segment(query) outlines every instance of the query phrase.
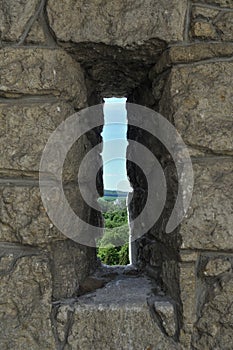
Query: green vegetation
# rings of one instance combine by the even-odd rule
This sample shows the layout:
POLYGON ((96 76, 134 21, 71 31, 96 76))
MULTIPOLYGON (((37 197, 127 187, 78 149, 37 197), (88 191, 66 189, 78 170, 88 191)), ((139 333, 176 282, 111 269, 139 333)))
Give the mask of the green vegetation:
POLYGON ((111 202, 105 202, 102 198, 99 202, 102 208, 105 221, 105 228, 103 237, 98 241, 99 246, 98 251, 98 256, 104 264, 111 265, 127 265, 129 262, 129 231, 127 215, 127 209, 125 203, 125 199, 120 200, 118 204, 111 202))

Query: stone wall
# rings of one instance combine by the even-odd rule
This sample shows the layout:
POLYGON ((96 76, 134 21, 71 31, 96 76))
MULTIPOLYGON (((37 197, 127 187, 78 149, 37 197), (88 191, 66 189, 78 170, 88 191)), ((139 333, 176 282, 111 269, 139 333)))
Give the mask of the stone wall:
MULTIPOLYGON (((233 185, 233 101, 233 0, 201 0, 197 2, 185 0, 136 0, 119 1, 47 0, 2 0, 0 6, 0 131, 1 136, 0 183, 0 295, 0 341, 1 349, 76 349, 79 345, 76 338, 69 343, 68 334, 76 334, 75 322, 69 310, 64 326, 62 339, 58 337, 60 301, 77 297, 80 285, 96 268, 96 253, 94 248, 82 246, 66 238, 50 221, 43 207, 39 192, 38 173, 41 155, 50 133, 65 119, 80 109, 101 102, 102 97, 127 96, 128 100, 157 110, 173 123, 189 148, 193 163, 195 183, 193 196, 188 213, 178 229, 167 235, 163 230, 173 207, 177 188, 177 177, 168 152, 151 137, 129 128, 128 136, 150 147, 163 166, 168 184, 167 204, 160 220, 144 237, 135 243, 135 262, 139 268, 161 283, 161 287, 175 305, 177 332, 173 341, 174 348, 226 350, 233 347, 232 331, 233 253, 233 210, 232 205, 233 185)), ((92 212, 84 205, 75 182, 79 164, 85 153, 100 141, 99 129, 92 137, 84 136, 69 152, 64 169, 67 197, 74 208, 92 217, 92 212)), ((134 200, 130 208, 130 215, 135 216, 142 206, 141 194, 147 188, 142 173, 132 164, 128 164, 128 174, 134 190, 134 200)), ((164 340, 164 349, 169 349, 168 342, 164 340)), ((75 317, 80 323, 80 317, 78 313, 75 317)), ((112 330, 104 330, 110 335, 112 330)))

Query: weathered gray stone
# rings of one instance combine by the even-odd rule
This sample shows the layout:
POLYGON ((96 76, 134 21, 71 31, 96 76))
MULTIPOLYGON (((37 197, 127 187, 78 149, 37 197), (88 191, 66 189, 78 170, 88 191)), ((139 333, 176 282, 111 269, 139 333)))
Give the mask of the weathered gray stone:
POLYGON ((72 323, 67 340, 67 348, 88 350, 94 348, 98 350, 107 349, 137 350, 146 349, 156 350, 163 349, 171 350, 179 349, 179 345, 175 343, 172 339, 165 336, 151 315, 149 307, 147 303, 147 299, 152 293, 150 281, 144 277, 121 278, 114 281, 109 283, 103 288, 79 298, 78 302, 70 305, 63 305, 58 309, 57 320, 59 324, 57 328, 60 339, 63 339, 68 317, 68 313, 73 313, 72 318, 72 323))
POLYGON ((176 330, 176 325, 175 314, 174 305, 169 301, 159 299, 154 302, 155 312, 158 314, 162 321, 162 325, 169 336, 175 336, 176 330))
POLYGON ((45 95, 52 95, 63 98, 64 100, 73 102, 76 108, 83 108, 86 103, 86 88, 83 73, 79 64, 63 51, 58 49, 51 50, 47 49, 28 49, 20 48, 14 49, 10 48, 0 49, 0 66, 1 70, 0 85, 0 96, 12 97, 25 94, 32 95, 38 94, 45 95))
POLYGON ((182 46, 179 45, 170 47, 170 48, 163 52, 160 58, 154 67, 151 69, 150 73, 151 81, 158 74, 162 72, 173 65, 185 63, 190 62, 197 62, 199 61, 213 58, 230 57, 233 55, 233 43, 218 43, 220 42, 206 43, 200 42, 198 43, 193 43, 188 45, 182 46))
POLYGON ((222 11, 214 15, 211 11, 214 11, 210 9, 204 9, 207 11, 203 12, 203 8, 204 7, 195 7, 192 13, 191 30, 191 35, 195 38, 202 39, 206 39, 228 41, 232 41, 233 37, 233 12, 228 12, 222 11))
POLYGON ((192 6, 192 12, 191 14, 194 19, 200 17, 208 19, 212 19, 218 15, 220 11, 218 9, 206 7, 196 6, 192 6))
MULTIPOLYGON (((2 155, 0 161, 0 168, 2 169, 38 172, 39 170, 41 158, 44 148, 52 132, 67 118, 75 113, 74 109, 70 105, 63 102, 50 102, 39 104, 31 104, 29 100, 29 104, 20 105, 5 103, 7 104, 0 103, 0 138, 1 136, 0 152, 2 155)), ((89 142, 85 137, 84 144, 82 142, 76 143, 68 154, 63 169, 63 180, 72 180, 77 178, 79 163, 82 159, 86 147, 89 147, 89 142)))
POLYGON ((182 319, 183 325, 180 334, 180 341, 183 346, 183 349, 190 349, 190 344, 191 338, 193 331, 193 325, 196 319, 196 279, 195 262, 189 263, 179 263, 179 279, 180 297, 182 305, 182 319))
POLYGON ((68 298, 72 297, 77 296, 79 291, 80 285, 91 272, 95 270, 96 266, 96 250, 93 248, 80 245, 70 240, 69 240, 52 243, 50 248, 52 252, 51 258, 52 256, 51 268, 53 279, 53 299, 58 300, 64 298, 68 298))
MULTIPOLYGON (((23 350, 28 349, 37 350, 44 349, 46 350, 55 349, 55 345, 50 318, 52 289, 51 276, 48 261, 45 257, 32 256, 18 258, 12 269, 5 274, 1 276, 0 287, 1 302, 0 309, 0 340, 2 350, 15 349, 23 350)), ((1 258, 0 267, 2 264, 1 258)))
POLYGON ((233 12, 230 12, 226 13, 222 13, 221 17, 218 18, 215 22, 215 26, 218 30, 220 32, 220 36, 221 40, 228 41, 232 41, 233 39, 233 12))
POLYGON ((196 278, 195 263, 181 263, 179 264, 179 268, 180 276, 179 274, 180 295, 183 308, 183 314, 184 320, 186 325, 194 323, 196 316, 195 311, 195 302, 196 282, 196 278))
POLYGON ((49 0, 47 8, 50 25, 59 40, 63 41, 71 41, 76 43, 87 42, 100 42, 113 45, 124 46, 138 44, 153 38, 170 42, 182 40, 187 3, 183 0, 163 1, 164 2, 148 0, 144 1, 138 0, 136 2, 131 0, 112 2, 94 1, 87 3, 84 1, 74 2, 70 0, 62 1, 49 0))
POLYGON ((233 4, 232 0, 200 0, 201 3, 209 5, 213 5, 218 6, 222 8, 229 8, 233 9, 233 4))
POLYGON ((39 187, 23 186, 20 187, 0 187, 1 213, 0 231, 1 241, 5 241, 32 245, 45 244, 55 240, 64 239, 64 237, 51 222, 46 213, 41 200, 39 187))
MULTIPOLYGON (((33 245, 43 245, 60 240, 68 239, 67 237, 58 230, 50 220, 42 204, 39 187, 38 187, 26 182, 26 184, 17 185, 8 187, 1 186, 0 189, 1 216, 0 229, 0 240, 3 242, 12 242, 33 245)), ((64 191, 69 203, 74 211, 84 220, 88 219, 90 215, 90 210, 86 210, 77 187, 73 186, 69 187, 65 187, 64 191)), ((74 232, 74 239, 78 236, 82 232, 74 232)), ((56 208, 57 202, 54 203, 54 208, 56 208)), ((66 220, 65 216, 62 220, 66 220)), ((59 215, 63 215, 60 212, 59 215)))
POLYGON ((212 287, 209 295, 204 303, 197 322, 195 325, 195 330, 192 344, 198 349, 204 349, 229 350, 232 348, 233 340, 232 330, 233 316, 232 294, 233 292, 233 277, 230 273, 227 278, 222 279, 219 283, 215 283, 212 287))
POLYGON ((25 40, 26 43, 41 44, 45 44, 46 42, 46 36, 45 34, 40 20, 36 20, 35 22, 28 33, 28 34, 25 40))
POLYGON ((203 157, 203 160, 193 164, 195 182, 194 187, 193 195, 188 213, 181 223, 180 233, 182 236, 182 248, 190 248, 209 249, 218 250, 216 249, 228 250, 233 248, 233 234, 232 230, 233 226, 232 198, 233 194, 233 163, 231 158, 227 159, 223 158, 207 158, 203 157))
POLYGON ((180 66, 173 68, 166 84, 163 96, 160 103, 160 112, 174 122, 174 125, 186 144, 192 148, 202 149, 208 153, 211 152, 229 154, 233 154, 233 125, 232 121, 233 99, 233 94, 231 74, 233 71, 233 62, 217 62, 219 63, 204 64, 193 66, 180 66), (167 102, 169 97, 169 105, 167 102))
POLYGON ((225 259, 221 258, 217 258, 209 260, 204 269, 204 275, 209 276, 216 276, 220 274, 228 271, 231 270, 231 262, 225 259))
POLYGON ((194 21, 196 22, 192 23, 191 30, 192 36, 196 38, 202 38, 211 40, 218 39, 218 34, 215 27, 214 28, 213 24, 202 20, 198 21, 194 21))
POLYGON ((41 2, 40 0, 29 0, 31 1, 25 0, 20 1, 14 0, 2 0, 0 4, 0 40, 5 41, 18 41, 21 36, 24 32, 29 21, 35 13, 37 9, 41 2))

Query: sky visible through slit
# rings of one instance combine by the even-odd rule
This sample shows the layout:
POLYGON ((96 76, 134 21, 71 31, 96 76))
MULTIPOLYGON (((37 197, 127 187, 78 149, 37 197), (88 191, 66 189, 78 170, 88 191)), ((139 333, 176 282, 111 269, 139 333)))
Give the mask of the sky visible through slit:
POLYGON ((126 166, 126 151, 128 142, 127 141, 127 119, 126 102, 126 98, 114 98, 104 98, 104 125, 102 133, 103 141, 103 149, 102 153, 103 163, 103 168, 104 190, 110 190, 123 191, 127 192, 132 191, 127 177, 126 166), (122 139, 117 145, 119 150, 120 157, 114 160, 113 149, 114 145, 110 142, 117 139, 122 139), (108 123, 115 123, 113 124, 105 125, 108 123), (110 161, 106 161, 106 159, 111 159, 110 161))

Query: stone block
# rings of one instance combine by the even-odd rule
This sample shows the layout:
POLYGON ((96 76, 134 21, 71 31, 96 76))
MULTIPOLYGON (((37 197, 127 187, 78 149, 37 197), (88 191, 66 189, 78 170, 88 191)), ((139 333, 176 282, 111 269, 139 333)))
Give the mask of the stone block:
POLYGON ((199 42, 197 43, 192 43, 188 45, 182 46, 173 46, 163 52, 160 58, 154 67, 150 70, 150 75, 151 81, 160 73, 167 69, 173 65, 181 64, 191 62, 196 62, 213 58, 230 57, 233 55, 233 43, 216 42, 208 43, 199 42))
POLYGON ((192 37, 200 39, 205 39, 227 41, 232 41, 233 37, 233 11, 228 12, 215 10, 211 8, 206 8, 194 6, 192 10, 192 14, 191 29, 190 33, 192 37))
POLYGON ((186 216, 183 220, 180 226, 180 233, 182 237, 182 248, 220 250, 228 250, 233 249, 233 213, 232 208, 233 186, 233 163, 231 157, 227 158, 222 157, 212 158, 203 158, 193 163, 194 177, 194 189, 191 203, 186 216))
POLYGON ((187 3, 183 0, 163 1, 145 0, 147 1, 137 0, 136 2, 131 0, 104 3, 97 1, 93 1, 88 3, 81 1, 75 3, 70 0, 62 1, 48 0, 47 11, 50 25, 55 34, 60 41, 80 43, 85 42, 103 43, 125 47, 128 45, 139 45, 144 42, 155 38, 169 42, 182 41, 187 3))
POLYGON ((202 305, 197 322, 196 322, 192 339, 192 345, 198 349, 214 349, 219 350, 223 349, 230 350, 232 346, 233 340, 232 330, 233 316, 232 296, 233 290, 233 276, 231 272, 216 280, 211 281, 213 282, 205 285, 206 289, 206 294, 201 296, 204 297, 199 301, 202 305))
POLYGON ((207 276, 218 276, 218 275, 223 273, 228 272, 231 270, 232 266, 230 261, 222 258, 216 258, 208 261, 204 269, 204 275, 207 276))
POLYGON ((76 108, 83 108, 86 103, 86 88, 82 69, 78 63, 62 50, 58 49, 20 48, 6 48, 0 50, 0 67, 1 71, 0 84, 0 96, 13 97, 23 95, 52 95, 73 103, 76 108))
MULTIPOLYGON (((233 154, 233 125, 232 121, 233 99, 233 83, 231 77, 231 72, 233 72, 233 62, 215 62, 217 63, 200 64, 196 65, 178 66, 173 68, 165 85, 163 96, 160 103, 160 113, 171 120, 186 144, 192 149, 209 153, 233 154)), ((154 90, 157 90, 155 85, 154 90)))
POLYGON ((170 302, 171 301, 158 299, 154 303, 155 311, 159 316, 162 322, 162 326, 164 327, 165 331, 168 335, 169 336, 175 336, 176 330, 176 323, 174 305, 170 302))
POLYGON ((11 247, 4 246, 4 255, 1 251, 0 267, 1 271, 0 292, 1 303, 0 304, 0 328, 1 350, 16 349, 23 350, 27 349, 38 350, 43 349, 47 350, 51 349, 55 349, 55 345, 50 317, 51 309, 51 305, 52 285, 48 259, 44 256, 37 255, 33 249, 26 248, 12 245, 11 247), (10 265, 10 269, 6 269, 6 259, 10 265))
MULTIPOLYGON (((151 294, 151 284, 147 277, 138 277, 128 278, 119 278, 115 281, 109 282, 105 287, 83 296, 79 298, 79 301, 71 304, 63 304, 57 308, 56 317, 56 326, 59 338, 64 341, 64 336, 67 335, 67 349, 81 349, 85 350, 94 349, 98 350, 107 349, 115 350, 119 349, 126 350, 132 349, 137 350, 145 349, 150 350, 162 349, 177 350, 181 347, 171 338, 165 335, 153 317, 148 304, 147 299, 151 294), (72 323, 68 321, 72 319, 72 323)), ((169 327, 174 321, 173 319, 169 321, 169 327)))
POLYGON ((53 279, 53 299, 58 300, 64 298, 69 298, 77 296, 79 291, 80 285, 84 280, 91 272, 95 270, 96 266, 96 252, 95 248, 88 247, 80 245, 75 242, 70 240, 60 241, 52 243, 50 247, 51 253, 51 268, 53 279))
POLYGON ((41 2, 40 0, 29 0, 31 1, 25 0, 20 1, 14 0, 2 0, 0 4, 0 41, 18 41, 24 32, 27 26, 28 22, 33 16, 38 8, 41 2))
MULTIPOLYGON (((38 246, 36 245, 44 246, 55 241, 68 239, 67 237, 56 228, 49 218, 42 203, 40 191, 38 186, 27 180, 23 180, 17 186, 17 180, 14 185, 8 186, 0 186, 0 212, 1 216, 0 229, 0 241, 5 242, 12 242, 38 246)), ((79 191, 76 186, 65 186, 64 191, 67 199, 71 207, 79 217, 81 217, 84 221, 89 219, 90 211, 86 208, 79 191)), ((75 239, 84 233, 77 231, 76 230, 73 235, 75 239)), ((63 217, 63 223, 67 221, 67 217, 63 217)), ((57 201, 54 204, 55 212, 57 207, 57 201)), ((59 196, 55 199, 59 202, 59 196)), ((63 215, 59 211, 58 215, 63 215)))
POLYGON ((207 5, 219 6, 221 8, 228 8, 233 9, 233 5, 232 0, 202 0, 199 2, 207 5))
POLYGON ((39 19, 35 21, 35 22, 28 33, 28 34, 25 40, 26 43, 39 44, 45 44, 46 42, 46 36, 43 27, 41 23, 42 21, 39 19))
MULTIPOLYGON (((0 150, 1 155, 0 164, 0 169, 16 170, 24 172, 28 171, 35 172, 34 177, 39 170, 41 157, 45 146, 52 132, 67 118, 75 113, 74 109, 69 104, 62 102, 56 102, 52 101, 47 103, 35 104, 18 104, 0 103, 0 135, 1 139, 0 150)), ((87 139, 83 137, 82 142, 76 142, 68 153, 63 169, 63 179, 67 181, 77 179, 79 164, 86 151, 86 148, 90 147, 87 139)), ((58 151, 54 160, 56 163, 59 158, 58 151)))
POLYGON ((194 323, 196 318, 196 309, 195 311, 196 303, 195 299, 196 297, 196 278, 195 263, 180 263, 179 266, 179 270, 180 274, 179 276, 180 294, 183 310, 183 314, 184 330, 186 330, 186 325, 190 325, 194 323))
POLYGON ((17 186, 5 187, 1 186, 0 189, 1 213, 0 232, 0 241, 5 241, 32 245, 47 244, 52 241, 64 239, 64 237, 51 222, 46 213, 41 200, 40 191, 37 186, 17 186))

